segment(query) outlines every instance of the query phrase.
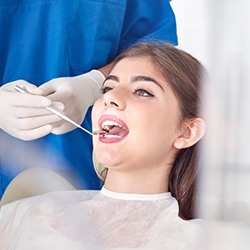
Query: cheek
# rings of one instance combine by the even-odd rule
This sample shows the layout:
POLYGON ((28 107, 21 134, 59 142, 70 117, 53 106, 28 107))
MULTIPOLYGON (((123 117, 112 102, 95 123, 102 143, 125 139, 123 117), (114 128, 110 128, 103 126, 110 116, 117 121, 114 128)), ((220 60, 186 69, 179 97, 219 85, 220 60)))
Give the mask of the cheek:
POLYGON ((142 133, 145 133, 145 135, 149 135, 153 137, 155 136, 159 136, 166 131, 173 132, 175 131, 177 124, 177 116, 172 112, 162 108, 163 109, 157 109, 147 113, 146 117, 145 114, 140 116, 140 114, 138 114, 138 123, 140 123, 139 131, 140 129, 142 133))
POLYGON ((94 128, 98 126, 98 120, 100 116, 101 105, 101 101, 100 99, 96 101, 93 107, 91 116, 92 120, 92 123, 94 128))
POLYGON ((136 128, 138 129, 138 135, 140 135, 140 138, 137 138, 140 143, 141 144, 146 143, 144 144, 151 148, 151 143, 153 148, 154 147, 160 148, 163 143, 169 143, 170 148, 174 140, 178 135, 179 127, 179 117, 174 113, 170 111, 168 112, 160 112, 158 109, 157 115, 145 118, 145 122, 140 128, 136 128), (151 122, 146 122, 148 120, 151 122))

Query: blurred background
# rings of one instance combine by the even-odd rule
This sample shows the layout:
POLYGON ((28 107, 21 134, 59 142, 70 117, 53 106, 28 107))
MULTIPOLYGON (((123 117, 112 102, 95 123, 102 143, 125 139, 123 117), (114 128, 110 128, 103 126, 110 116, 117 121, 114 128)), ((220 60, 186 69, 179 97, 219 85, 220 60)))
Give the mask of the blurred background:
POLYGON ((208 129, 203 151, 204 166, 200 183, 199 205, 199 212, 202 217, 209 221, 204 236, 202 249, 228 249, 250 249, 250 110, 250 17, 249 13, 250 7, 250 0, 244 0, 235 1, 231 0, 172 0, 171 3, 176 15, 179 42, 179 46, 199 59, 206 67, 209 72, 205 99, 206 103, 206 116, 208 123, 208 129))

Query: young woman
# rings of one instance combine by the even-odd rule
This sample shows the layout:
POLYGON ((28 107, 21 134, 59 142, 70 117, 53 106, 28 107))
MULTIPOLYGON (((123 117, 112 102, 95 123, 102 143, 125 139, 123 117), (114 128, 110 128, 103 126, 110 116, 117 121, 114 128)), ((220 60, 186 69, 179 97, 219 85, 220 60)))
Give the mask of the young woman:
POLYGON ((102 88, 102 97, 95 103, 92 115, 93 129, 105 131, 93 138, 95 158, 104 166, 104 171, 99 172, 100 176, 105 177, 104 186, 101 191, 68 191, 56 192, 18 201, 2 207, 0 219, 0 234, 5 243, 0 243, 4 246, 13 247, 21 246, 27 249, 34 247, 64 247, 64 249, 78 249, 94 244, 98 241, 101 247, 164 249, 196 249, 201 230, 199 221, 194 219, 195 214, 195 195, 197 172, 197 143, 203 136, 205 132, 205 123, 201 115, 201 102, 202 66, 197 60, 187 53, 167 44, 149 43, 142 43, 132 47, 118 57, 102 88))

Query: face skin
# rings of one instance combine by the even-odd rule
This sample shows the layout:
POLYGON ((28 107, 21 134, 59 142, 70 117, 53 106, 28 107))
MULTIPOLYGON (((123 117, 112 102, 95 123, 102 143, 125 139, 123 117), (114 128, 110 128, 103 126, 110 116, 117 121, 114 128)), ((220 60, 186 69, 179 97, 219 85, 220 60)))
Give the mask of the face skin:
POLYGON ((99 162, 106 166, 109 170, 105 182, 105 187, 113 191, 135 193, 158 193, 167 191, 168 176, 172 166, 174 157, 178 151, 173 145, 175 141, 183 132, 183 123, 181 122, 178 101, 169 85, 153 67, 148 57, 141 57, 139 58, 126 58, 120 61, 114 68, 104 83, 103 88, 103 95, 95 104, 92 112, 93 130, 97 130, 101 129, 102 123, 108 120, 116 121, 124 128, 120 129, 114 129, 113 133, 119 135, 113 136, 111 135, 107 138, 102 135, 96 136, 93 139, 95 155, 99 162))

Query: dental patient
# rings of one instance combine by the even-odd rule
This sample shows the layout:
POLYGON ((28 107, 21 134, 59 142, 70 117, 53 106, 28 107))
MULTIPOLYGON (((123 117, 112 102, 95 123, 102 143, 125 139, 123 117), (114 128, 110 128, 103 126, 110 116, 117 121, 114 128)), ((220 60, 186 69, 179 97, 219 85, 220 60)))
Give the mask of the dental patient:
POLYGON ((199 143, 205 132, 205 123, 202 117, 201 95, 203 67, 197 60, 187 53, 170 45, 162 43, 142 43, 133 46, 118 57, 103 85, 101 98, 95 102, 92 112, 93 130, 102 130, 106 132, 93 137, 94 155, 97 161, 96 168, 100 177, 104 179, 104 185, 101 191, 89 191, 85 190, 71 191, 57 191, 16 201, 2 207, 0 214, 0 249, 93 249, 114 248, 181 249, 196 249, 202 228, 200 220, 196 218, 195 202, 197 188, 198 164, 198 151, 199 143))

